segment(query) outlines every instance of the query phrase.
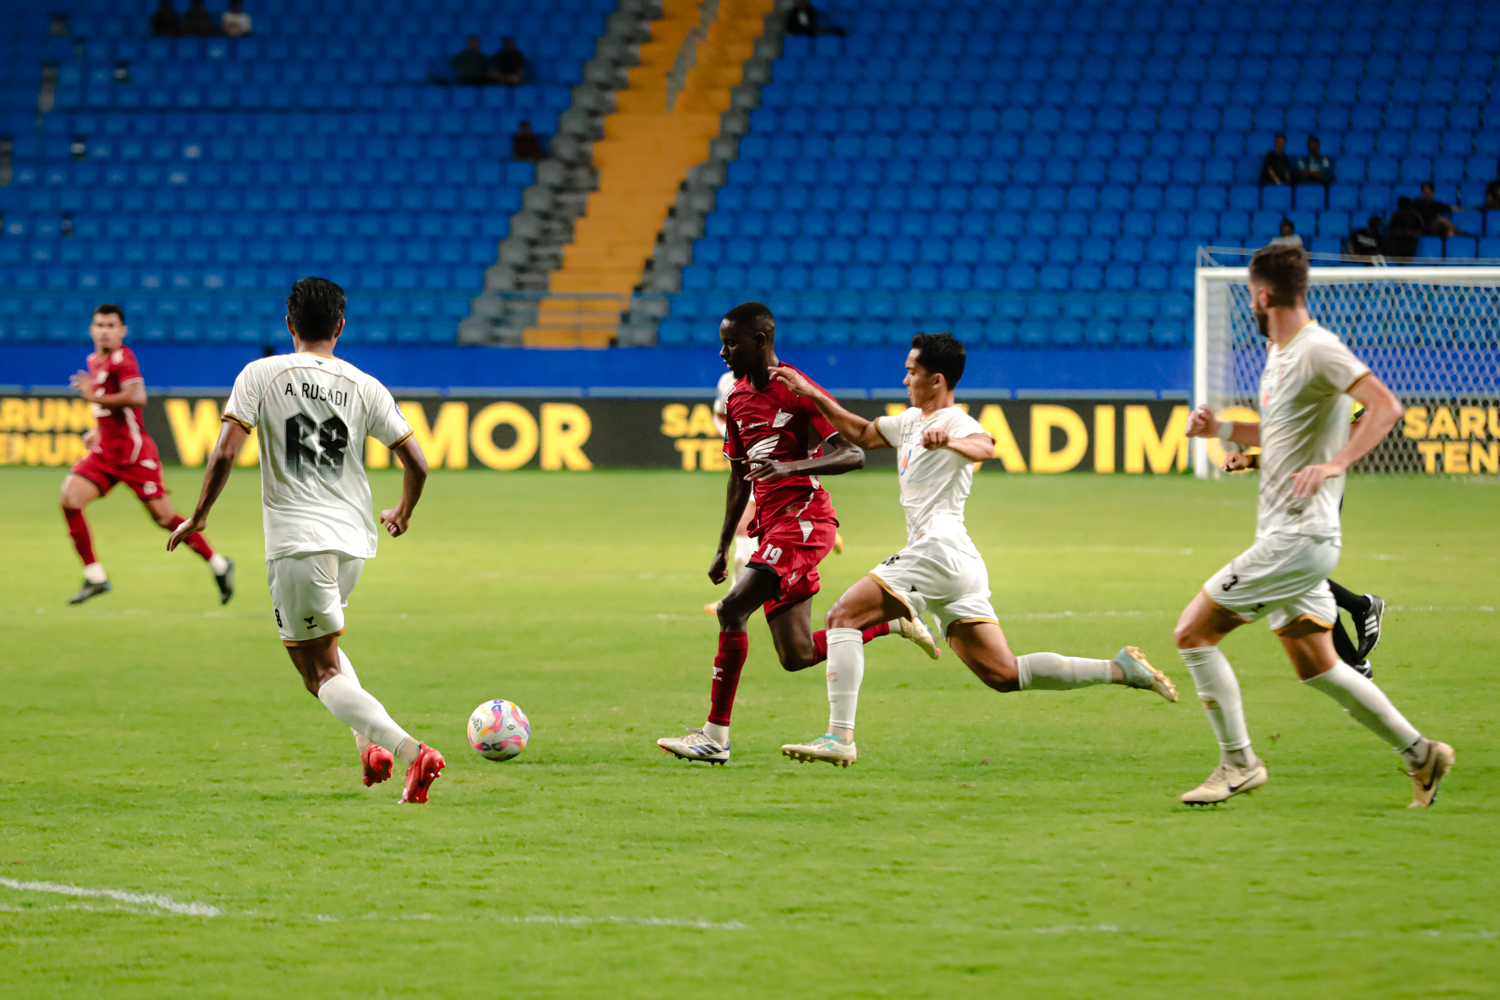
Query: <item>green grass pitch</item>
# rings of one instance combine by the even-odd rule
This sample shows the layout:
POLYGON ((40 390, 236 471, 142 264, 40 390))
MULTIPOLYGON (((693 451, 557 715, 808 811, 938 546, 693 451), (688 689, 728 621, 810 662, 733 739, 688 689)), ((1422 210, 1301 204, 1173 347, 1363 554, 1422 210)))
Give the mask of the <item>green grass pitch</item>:
MULTIPOLYGON (((1212 737, 1170 639, 1176 615, 1205 577, 1251 541, 1254 483, 1114 476, 978 477, 968 522, 990 566, 995 604, 1014 648, 1106 656, 1135 643, 1179 682, 1182 704, 1116 688, 994 695, 949 656, 934 664, 895 638, 870 645, 856 764, 847 771, 786 761, 778 745, 822 733, 827 707, 821 670, 784 674, 758 616, 736 714, 733 764, 715 769, 667 758, 652 741, 703 721, 716 625, 699 609, 717 593, 704 577, 723 503, 721 477, 677 473, 435 473, 408 537, 383 541, 351 603, 344 649, 399 722, 446 753, 449 764, 428 808, 397 807, 395 783, 364 789, 348 732, 304 691, 278 642, 263 581, 257 472, 238 471, 210 523, 209 538, 239 561, 239 596, 220 610, 206 568, 187 550, 168 556, 162 534, 123 490, 88 511, 116 591, 78 609, 63 605, 81 576, 56 505, 59 470, 0 471, 0 748, 0 994, 9 997, 309 997, 766 998, 823 997, 1459 997, 1500 995, 1496 677, 1500 493, 1490 484, 1359 478, 1349 488, 1341 582, 1391 603, 1375 677, 1422 730, 1456 745, 1459 765, 1433 811, 1412 811, 1398 758, 1317 692, 1302 689, 1267 630, 1247 627, 1224 644, 1242 679, 1251 729, 1273 777, 1260 793, 1198 812, 1174 801, 1214 766, 1212 737), (532 746, 516 763, 489 764, 464 747, 467 712, 491 696, 516 700, 533 720, 532 746), (41 882, 127 894, 72 896, 37 890, 41 882)), ((867 471, 830 481, 849 550, 826 561, 815 614, 904 539, 893 474, 867 471)), ((197 495, 198 473, 177 469, 168 479, 184 507, 197 495)), ((377 503, 395 498, 396 476, 375 475, 377 503)))

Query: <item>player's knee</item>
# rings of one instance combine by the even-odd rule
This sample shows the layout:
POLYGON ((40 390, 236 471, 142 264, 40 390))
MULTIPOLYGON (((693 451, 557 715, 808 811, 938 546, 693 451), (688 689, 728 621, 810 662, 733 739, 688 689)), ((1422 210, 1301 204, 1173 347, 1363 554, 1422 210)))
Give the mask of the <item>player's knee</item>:
POLYGON ((814 652, 800 652, 790 653, 782 657, 781 662, 784 670, 788 672, 797 672, 813 666, 822 661, 818 658, 814 652))
POLYGON ((1188 649, 1210 644, 1206 642, 1192 621, 1179 622, 1174 630, 1174 641, 1178 649, 1188 649))
POLYGON ((988 687, 998 692, 1005 693, 1013 693, 1020 689, 1018 672, 1013 666, 1007 669, 1004 664, 988 664, 983 669, 975 671, 981 681, 988 687))
POLYGON ((829 610, 825 616, 825 623, 827 628, 854 628, 860 626, 855 618, 849 611, 841 598, 829 610))

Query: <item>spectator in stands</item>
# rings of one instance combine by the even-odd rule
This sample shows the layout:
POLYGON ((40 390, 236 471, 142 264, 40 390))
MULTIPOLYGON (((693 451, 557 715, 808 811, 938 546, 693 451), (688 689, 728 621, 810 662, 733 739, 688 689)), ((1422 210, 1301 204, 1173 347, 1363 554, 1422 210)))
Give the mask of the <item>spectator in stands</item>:
POLYGON ((818 35, 818 11, 811 5, 810 0, 798 0, 786 15, 784 31, 788 35, 811 37, 818 35))
POLYGON ((205 37, 211 35, 213 31, 212 18, 205 5, 204 0, 192 0, 182 18, 182 33, 187 36, 194 37, 205 37))
POLYGON ((490 82, 490 60, 482 51, 479 36, 470 34, 467 40, 465 49, 450 58, 449 64, 458 73, 458 82, 465 85, 480 86, 490 82))
POLYGON ((1380 229, 1382 219, 1378 216, 1370 216, 1365 227, 1354 230, 1346 241, 1348 253, 1355 256, 1374 257, 1381 255, 1383 247, 1382 235, 1380 229))
POLYGON ((493 58, 493 64, 489 74, 491 81, 508 86, 518 86, 525 83, 526 64, 524 55, 517 47, 513 38, 505 37, 502 41, 502 45, 493 58))
POLYGON ((1485 190, 1485 202, 1483 207, 1484 211, 1500 209, 1500 164, 1497 164, 1497 178, 1487 184, 1485 190))
POLYGON ((521 121, 512 139, 512 159, 519 162, 538 162, 544 158, 545 153, 541 139, 537 134, 533 132, 529 121, 521 121))
POLYGON ((1402 196, 1398 201, 1397 209, 1389 220, 1385 243, 1388 255, 1400 258, 1407 258, 1415 256, 1417 240, 1424 234, 1425 228, 1423 218, 1415 209, 1411 199, 1402 196))
POLYGON ((1451 236, 1458 235, 1459 231, 1451 219, 1452 207, 1434 199, 1435 187, 1431 181, 1422 183, 1420 199, 1412 204, 1413 209, 1422 217, 1424 230, 1428 234, 1446 238, 1451 236))
POLYGON ((1277 133, 1274 138, 1274 148, 1264 156, 1259 183, 1263 185, 1285 185, 1291 183, 1291 161, 1285 152, 1286 138, 1285 133, 1277 133))
POLYGON ((1294 224, 1289 219, 1282 219, 1279 228, 1280 235, 1270 241, 1270 245, 1283 245, 1303 248, 1302 238, 1296 233, 1294 224))
POLYGON ((1325 187, 1333 182, 1333 165, 1331 159, 1321 153, 1320 140, 1316 137, 1309 137, 1307 147, 1307 155, 1298 158, 1296 162, 1296 182, 1302 184, 1321 184, 1325 187))
POLYGON ((244 12, 242 0, 228 0, 228 8, 221 17, 221 31, 226 36, 235 38, 249 36, 252 32, 252 23, 250 15, 244 12))
POLYGON ((153 35, 159 37, 174 37, 182 34, 182 27, 180 18, 171 0, 160 0, 158 7, 151 17, 151 27, 153 35))

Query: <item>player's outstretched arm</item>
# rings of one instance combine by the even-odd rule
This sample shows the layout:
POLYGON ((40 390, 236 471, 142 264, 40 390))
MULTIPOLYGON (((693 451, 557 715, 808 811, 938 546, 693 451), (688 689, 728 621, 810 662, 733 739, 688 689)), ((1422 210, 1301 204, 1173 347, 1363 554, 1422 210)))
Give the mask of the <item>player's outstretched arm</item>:
POLYGON ((1223 439, 1245 446, 1260 447, 1260 432, 1258 422, 1228 422, 1220 421, 1206 404, 1200 404, 1189 416, 1186 437, 1221 437, 1221 428, 1227 426, 1229 430, 1228 437, 1223 439))
POLYGON ((772 366, 769 373, 795 394, 809 398, 816 404, 823 415, 834 427, 845 442, 863 449, 889 448, 889 444, 880 433, 875 423, 848 411, 820 391, 799 372, 789 368, 772 366))
POLYGON ((860 447, 848 442, 837 432, 823 440, 821 447, 823 454, 818 457, 794 461, 784 461, 772 459, 751 459, 747 479, 753 482, 770 482, 796 475, 816 474, 821 475, 836 475, 863 468, 865 452, 860 447))
POLYGON ((248 434, 244 427, 234 421, 224 421, 218 442, 209 457, 199 501, 191 517, 170 533, 167 542, 167 550, 172 552, 183 539, 205 528, 207 516, 226 484, 240 450, 248 434))
POLYGON ((392 537, 398 537, 408 530, 410 517, 422 494, 428 474, 428 465, 420 446, 413 437, 409 436, 392 449, 404 469, 402 497, 397 507, 381 512, 380 520, 392 537))
POLYGON ((1309 466, 1299 471, 1293 478, 1292 491, 1297 498, 1314 495, 1325 480, 1342 475, 1356 462, 1374 449, 1404 415, 1404 408, 1395 395, 1372 373, 1349 389, 1349 394, 1364 407, 1364 413, 1354 425, 1348 441, 1330 462, 1309 466))

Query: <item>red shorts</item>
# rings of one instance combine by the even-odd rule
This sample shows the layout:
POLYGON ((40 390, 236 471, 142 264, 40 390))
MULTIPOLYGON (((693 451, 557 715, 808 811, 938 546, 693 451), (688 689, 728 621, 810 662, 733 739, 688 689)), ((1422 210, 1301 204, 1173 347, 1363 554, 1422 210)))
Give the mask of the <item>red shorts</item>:
POLYGON ((781 584, 779 596, 763 605, 765 616, 769 619, 818 593, 820 589, 820 581, 817 567, 832 549, 837 531, 837 522, 788 518, 776 522, 761 534, 759 546, 749 560, 749 564, 763 566, 777 574, 781 584))
POLYGON ((143 456, 135 463, 127 465, 115 465, 95 452, 91 452, 71 468, 72 473, 87 479, 98 487, 102 496, 108 493, 116 483, 125 483, 143 502, 167 495, 167 490, 163 481, 160 461, 155 455, 143 456))

